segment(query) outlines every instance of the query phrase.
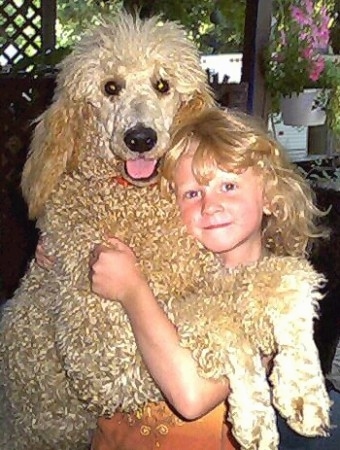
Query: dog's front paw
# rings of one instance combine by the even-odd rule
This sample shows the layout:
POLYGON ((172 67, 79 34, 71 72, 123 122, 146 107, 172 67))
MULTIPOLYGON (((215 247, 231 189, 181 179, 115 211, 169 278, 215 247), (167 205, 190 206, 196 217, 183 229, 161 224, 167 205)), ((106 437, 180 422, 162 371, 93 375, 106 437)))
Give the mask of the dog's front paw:
POLYGON ((327 436, 330 425, 329 410, 330 412, 330 401, 326 391, 322 387, 317 394, 315 391, 307 395, 301 396, 294 399, 292 415, 287 417, 287 423, 293 430, 302 435, 311 437, 322 436, 327 436))
POLYGON ((275 406, 293 430, 302 435, 311 437, 322 436, 326 436, 330 425, 330 420, 329 416, 331 403, 322 378, 318 376, 318 380, 312 378, 300 385, 293 381, 285 390, 273 388, 273 401, 275 406))
POLYGON ((296 350, 299 346, 293 347, 288 347, 281 351, 276 357, 274 361, 274 367, 271 374, 270 379, 272 385, 273 403, 287 423, 293 430, 302 435, 311 437, 320 436, 326 436, 330 425, 330 420, 329 416, 331 403, 325 387, 324 378, 321 371, 316 347, 313 345, 309 352, 303 354, 302 350, 297 353, 296 350))
POLYGON ((230 408, 229 419, 233 426, 232 430, 237 440, 240 444, 242 450, 278 450, 279 437, 276 424, 276 416, 274 410, 270 405, 266 405, 255 402, 256 403, 251 402, 246 404, 245 404, 243 408, 238 408, 237 412, 230 408), (238 418, 235 417, 236 414, 238 418))

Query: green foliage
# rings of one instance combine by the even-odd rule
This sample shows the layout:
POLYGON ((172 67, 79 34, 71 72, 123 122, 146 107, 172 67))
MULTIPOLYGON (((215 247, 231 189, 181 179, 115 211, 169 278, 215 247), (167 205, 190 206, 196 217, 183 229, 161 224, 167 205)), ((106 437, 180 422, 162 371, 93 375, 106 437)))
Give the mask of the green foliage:
POLYGON ((328 109, 327 118, 327 124, 330 129, 334 134, 335 139, 340 140, 340 83, 333 88, 329 97, 327 108, 328 109))
POLYGON ((108 1, 100 0, 57 0, 58 11, 56 28, 57 38, 57 47, 68 47, 73 45, 73 43, 79 39, 84 30, 96 24, 103 16, 114 15, 123 7, 123 0, 112 0, 108 1))
POLYGON ((220 53, 234 51, 242 51, 244 27, 244 21, 246 0, 241 0, 237 2, 230 0, 219 1, 213 0, 124 0, 58 0, 58 24, 57 28, 58 46, 68 46, 78 39, 84 29, 95 23, 103 16, 117 13, 123 7, 129 10, 141 10, 147 15, 160 14, 166 19, 180 21, 187 29, 191 38, 195 41, 202 52, 207 54, 216 51, 220 53), (217 17, 217 23, 211 23, 210 15, 217 17))
POLYGON ((191 33, 192 37, 198 45, 202 52, 207 54, 217 49, 219 53, 242 50, 243 41, 244 23, 246 0, 242 0, 238 2, 231 0, 226 0, 217 2, 214 0, 165 0, 161 1, 153 2, 152 13, 161 13, 167 19, 180 21, 191 33))

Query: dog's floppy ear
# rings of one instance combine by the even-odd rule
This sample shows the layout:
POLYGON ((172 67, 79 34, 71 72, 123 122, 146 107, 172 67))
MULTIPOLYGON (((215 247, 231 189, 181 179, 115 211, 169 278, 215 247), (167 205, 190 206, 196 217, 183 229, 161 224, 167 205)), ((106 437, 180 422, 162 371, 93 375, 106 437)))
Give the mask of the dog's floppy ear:
POLYGON ((38 124, 35 129, 27 160, 24 167, 22 175, 21 184, 23 195, 28 205, 29 217, 33 219, 41 215, 44 206, 60 177, 64 172, 73 170, 77 165, 80 153, 84 144, 84 123, 89 114, 89 105, 81 103, 72 103, 60 97, 42 114, 38 120, 38 124))
POLYGON ((194 114, 201 111, 205 108, 210 107, 216 105, 212 92, 208 89, 195 93, 193 97, 188 102, 183 102, 178 111, 174 119, 173 125, 177 125, 187 118, 192 116, 194 114))

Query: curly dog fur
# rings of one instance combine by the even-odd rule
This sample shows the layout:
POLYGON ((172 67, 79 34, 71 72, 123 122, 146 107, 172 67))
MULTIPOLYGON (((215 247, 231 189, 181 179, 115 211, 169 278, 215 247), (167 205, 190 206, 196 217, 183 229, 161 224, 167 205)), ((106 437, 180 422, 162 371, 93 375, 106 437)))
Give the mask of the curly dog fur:
POLYGON ((163 198, 158 185, 158 169, 168 144, 171 124, 191 112, 213 103, 197 53, 180 26, 169 21, 157 27, 157 17, 144 22, 123 13, 114 23, 103 24, 86 37, 63 62, 53 103, 40 119, 33 139, 31 151, 23 172, 22 185, 31 217, 38 217, 38 225, 57 258, 55 268, 48 272, 32 263, 13 299, 8 301, 3 312, 0 330, 1 419, 0 446, 2 450, 82 450, 88 447, 88 433, 95 425, 98 415, 111 415, 117 410, 134 412, 148 402, 162 400, 162 395, 143 366, 127 317, 119 304, 102 299, 91 293, 88 277, 88 258, 93 245, 104 241, 107 231, 132 245, 153 289, 169 316, 177 325, 183 345, 191 349, 203 376, 216 378, 228 377, 231 385, 230 416, 235 434, 244 449, 276 449, 278 441, 272 401, 294 429, 309 435, 324 434, 328 424, 329 401, 324 387, 312 330, 318 296, 317 289, 323 280, 306 262, 291 258, 268 257, 257 266, 236 271, 229 278, 212 255, 201 248, 184 231, 173 199, 163 198), (268 386, 260 355, 276 353, 271 379, 273 390, 268 386))

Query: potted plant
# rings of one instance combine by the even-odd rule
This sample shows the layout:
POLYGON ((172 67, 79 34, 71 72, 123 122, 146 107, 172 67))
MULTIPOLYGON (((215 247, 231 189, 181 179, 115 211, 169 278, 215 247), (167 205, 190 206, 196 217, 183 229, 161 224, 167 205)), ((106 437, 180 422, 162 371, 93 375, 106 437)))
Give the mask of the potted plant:
POLYGON ((269 44, 265 56, 265 77, 266 85, 272 99, 273 112, 295 113, 296 117, 291 119, 283 118, 286 124, 293 125, 319 125, 324 123, 326 119, 333 131, 340 134, 340 119, 335 120, 340 114, 340 100, 336 100, 340 93, 340 67, 338 63, 328 57, 327 53, 329 46, 332 18, 329 11, 322 1, 304 0, 275 0, 274 5, 275 14, 269 44), (288 100, 299 100, 304 102, 300 110, 298 105, 287 106, 288 100), (304 120, 304 115, 308 113, 308 117, 304 120))

